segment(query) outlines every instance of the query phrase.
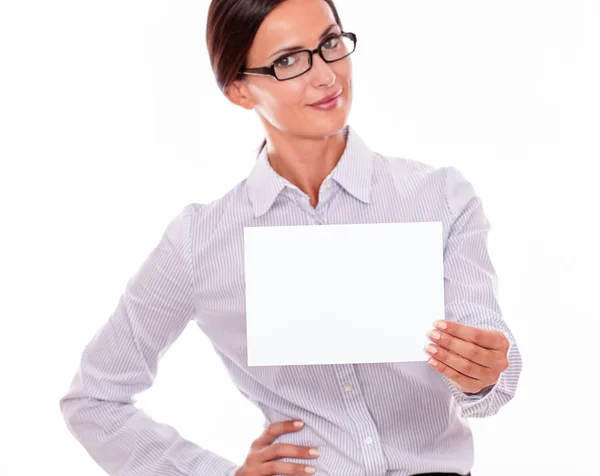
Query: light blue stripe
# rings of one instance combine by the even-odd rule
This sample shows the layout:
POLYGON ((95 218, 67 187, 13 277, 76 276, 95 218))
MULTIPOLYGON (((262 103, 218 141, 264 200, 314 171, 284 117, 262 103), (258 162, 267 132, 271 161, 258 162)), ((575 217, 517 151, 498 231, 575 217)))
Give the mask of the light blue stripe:
POLYGON ((497 297, 497 279, 486 247, 489 224, 473 187, 456 168, 436 168, 416 161, 386 157, 371 151, 350 127, 344 156, 321 187, 318 207, 312 208, 305 194, 272 171, 263 149, 250 176, 213 204, 188 204, 166 229, 163 238, 129 282, 113 314, 83 351, 80 367, 60 405, 69 428, 93 458, 108 474, 127 476, 231 476, 237 465, 182 438, 174 428, 155 422, 133 405, 132 396, 152 386, 160 359, 192 318, 212 342, 236 385, 265 414, 265 423, 298 418, 307 424, 301 432, 284 435, 279 442, 319 447, 322 455, 314 461, 319 476, 405 476, 431 471, 467 473, 473 465, 473 441, 466 418, 493 415, 514 396, 521 369, 521 358, 513 336, 503 320, 497 297), (248 367, 246 354, 243 228, 247 226, 272 226, 324 224, 412 222, 416 221, 439 221, 443 222, 446 317, 466 324, 503 331, 510 339, 509 367, 491 392, 483 397, 468 397, 424 363, 259 367, 248 367))

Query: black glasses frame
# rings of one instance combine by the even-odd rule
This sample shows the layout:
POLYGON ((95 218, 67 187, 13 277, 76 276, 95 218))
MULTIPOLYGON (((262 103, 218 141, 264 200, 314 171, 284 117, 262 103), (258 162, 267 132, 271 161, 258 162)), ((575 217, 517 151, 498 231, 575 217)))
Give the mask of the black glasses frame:
POLYGON ((242 68, 238 74, 259 75, 272 76, 279 81, 286 81, 302 75, 309 71, 313 65, 313 58, 314 54, 318 54, 325 63, 333 63, 341 60, 347 57, 356 50, 357 38, 355 34, 350 32, 342 32, 342 33, 330 36, 321 42, 317 48, 313 50, 309 49, 303 50, 293 51, 278 58, 269 66, 253 68, 242 68), (308 51, 309 55, 309 68, 300 74, 287 78, 282 79, 278 78, 275 72, 275 64, 283 58, 290 55, 296 54, 308 51), (339 38, 342 37, 346 37, 352 40, 354 44, 353 49, 347 54, 334 60, 329 60, 325 58, 322 49, 323 45, 334 38, 339 38))

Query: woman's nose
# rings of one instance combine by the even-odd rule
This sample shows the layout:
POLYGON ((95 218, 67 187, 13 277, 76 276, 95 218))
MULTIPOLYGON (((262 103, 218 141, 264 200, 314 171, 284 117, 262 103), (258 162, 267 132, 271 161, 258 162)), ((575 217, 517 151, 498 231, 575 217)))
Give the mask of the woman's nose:
POLYGON ((310 72, 312 75, 312 82, 315 87, 327 87, 333 85, 335 81, 336 76, 329 64, 324 61, 319 55, 314 55, 313 60, 313 64, 312 68, 310 72))

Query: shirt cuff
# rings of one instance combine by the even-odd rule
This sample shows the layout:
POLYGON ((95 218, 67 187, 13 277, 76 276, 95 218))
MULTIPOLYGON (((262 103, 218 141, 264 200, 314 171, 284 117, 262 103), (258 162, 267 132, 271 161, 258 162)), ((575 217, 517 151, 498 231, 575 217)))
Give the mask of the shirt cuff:
POLYGON ((202 459, 200 467, 196 471, 194 476, 235 476, 235 472, 241 467, 216 453, 210 453, 202 459))
POLYGON ((448 379, 451 393, 461 409, 461 413, 463 417, 470 418, 484 417, 494 413, 493 409, 495 406, 494 402, 498 393, 502 393, 506 386, 506 371, 501 373, 497 382, 492 386, 483 392, 475 394, 469 394, 461 391, 448 379))
POLYGON ((237 471, 241 469, 243 467, 241 466, 236 466, 232 468, 227 472, 226 476, 236 476, 237 471))
POLYGON ((467 393, 463 392, 466 397, 473 401, 478 401, 485 397, 491 392, 495 389, 494 388, 499 384, 497 383, 489 387, 485 390, 481 390, 483 391, 473 394, 471 393, 467 393))

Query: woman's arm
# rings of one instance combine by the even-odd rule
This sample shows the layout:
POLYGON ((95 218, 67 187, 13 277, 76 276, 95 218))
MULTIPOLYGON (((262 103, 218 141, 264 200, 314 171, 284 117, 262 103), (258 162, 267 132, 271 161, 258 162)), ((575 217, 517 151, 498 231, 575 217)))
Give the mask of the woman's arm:
POLYGON ((460 391, 446 376, 441 375, 447 382, 451 392, 460 406, 464 417, 485 417, 497 413, 501 407, 514 397, 522 367, 521 356, 513 335, 503 319, 497 296, 498 290, 497 277, 487 249, 487 238, 490 226, 482 208, 482 204, 473 187, 456 168, 450 167, 446 169, 446 192, 448 209, 451 216, 451 224, 444 252, 445 310, 447 320, 454 321, 469 326, 498 331, 505 335, 509 342, 509 349, 507 355, 509 367, 500 376, 496 384, 477 395, 471 395, 460 391))
POLYGON ((168 226, 159 243, 147 258, 138 271, 129 281, 114 313, 84 349, 79 368, 66 395, 60 401, 60 406, 69 429, 100 467, 112 475, 145 476, 151 475, 174 476, 223 476, 234 473, 235 464, 184 439, 170 426, 156 422, 134 405, 133 396, 149 388, 154 381, 159 360, 188 324, 194 312, 190 255, 190 222, 197 210, 197 205, 188 205, 168 226))

